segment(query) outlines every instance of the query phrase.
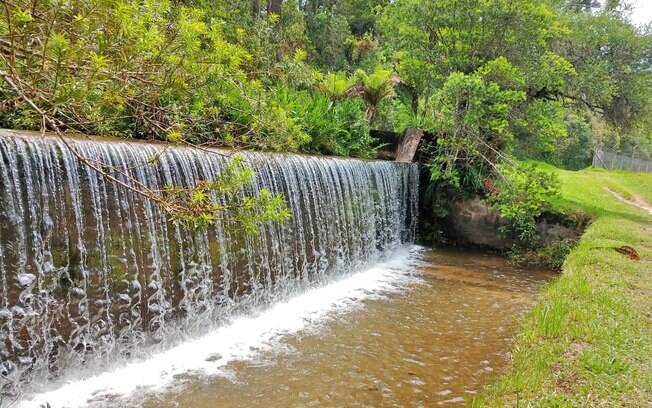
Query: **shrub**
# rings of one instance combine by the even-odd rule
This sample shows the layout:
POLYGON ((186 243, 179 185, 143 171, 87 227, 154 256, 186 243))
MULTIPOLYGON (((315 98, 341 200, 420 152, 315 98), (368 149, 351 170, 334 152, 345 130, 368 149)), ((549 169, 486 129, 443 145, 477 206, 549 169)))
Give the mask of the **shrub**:
POLYGON ((519 245, 525 247, 534 247, 537 243, 536 219, 545 211, 550 209, 550 199, 559 194, 559 181, 555 175, 542 170, 531 164, 520 164, 509 166, 504 166, 500 168, 501 176, 495 186, 495 190, 489 197, 489 203, 501 213, 511 223, 504 232, 511 235, 519 241, 519 245))
MULTIPOLYGON (((125 0, 64 2, 18 0, 7 5, 0 17, 0 37, 12 39, 0 62, 0 70, 9 73, 25 94, 58 122, 61 128, 95 134, 164 139, 171 135, 194 142, 235 143, 267 149, 297 150, 309 140, 291 116, 272 103, 269 91, 248 73, 248 69, 254 57, 238 38, 230 38, 209 8, 191 7, 163 1, 134 2, 125 0)), ((15 97, 14 90, 3 82, 0 86, 0 98, 4 101, 0 114, 0 126, 39 129, 42 123, 27 102, 15 97)), ((236 31, 241 38, 245 31, 236 31)))
POLYGON ((321 92, 299 91, 288 88, 278 88, 275 93, 275 103, 282 109, 289 112, 291 116, 296 122, 301 124, 301 130, 311 137, 310 143, 304 148, 307 152, 360 157, 373 157, 372 140, 369 134, 369 126, 365 116, 365 105, 359 98, 332 100, 321 92))

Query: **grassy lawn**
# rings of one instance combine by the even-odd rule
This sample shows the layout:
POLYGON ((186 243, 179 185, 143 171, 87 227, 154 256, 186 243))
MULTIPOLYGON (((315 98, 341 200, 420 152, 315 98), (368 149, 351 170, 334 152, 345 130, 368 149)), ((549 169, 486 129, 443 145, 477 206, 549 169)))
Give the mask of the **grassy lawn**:
POLYGON ((619 201, 607 188, 627 198, 638 196, 652 204, 652 175, 590 169, 578 172, 556 170, 563 184, 561 197, 555 201, 555 206, 568 212, 580 208, 595 217, 577 248, 567 258, 563 273, 545 288, 537 305, 525 318, 513 348, 513 368, 470 405, 481 407, 513 406, 526 407, 652 407, 652 217, 644 210, 619 201), (641 261, 633 261, 612 249, 624 245, 633 246, 641 256, 641 261))

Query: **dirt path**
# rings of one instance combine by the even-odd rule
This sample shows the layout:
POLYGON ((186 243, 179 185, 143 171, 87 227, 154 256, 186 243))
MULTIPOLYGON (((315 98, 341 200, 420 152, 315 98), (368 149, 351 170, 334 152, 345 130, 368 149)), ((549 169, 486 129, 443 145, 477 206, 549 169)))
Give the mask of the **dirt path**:
POLYGON ((628 199, 623 196, 617 192, 612 190, 607 187, 604 187, 619 200, 627 204, 635 206, 642 209, 652 215, 652 205, 646 202, 642 197, 635 195, 628 199))

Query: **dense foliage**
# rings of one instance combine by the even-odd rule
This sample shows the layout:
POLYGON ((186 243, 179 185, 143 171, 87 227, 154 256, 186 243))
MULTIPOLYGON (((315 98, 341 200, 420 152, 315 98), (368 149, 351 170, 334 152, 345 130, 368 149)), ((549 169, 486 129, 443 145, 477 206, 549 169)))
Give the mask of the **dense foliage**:
MULTIPOLYGON (((490 148, 573 167, 584 166, 593 146, 599 144, 650 158, 652 37, 647 27, 634 27, 627 19, 627 9, 614 0, 601 10, 573 0, 462 1, 374 0, 333 0, 205 1, 47 0, 3 2, 0 24, 0 68, 12 76, 24 92, 68 129, 90 133, 272 149, 359 156, 373 155, 369 128, 401 131, 408 127, 422 127, 435 133, 442 144, 434 171, 453 178, 451 159, 459 169, 474 160, 497 159, 490 148)), ((40 128, 42 119, 4 83, 0 89, 0 127, 40 128)))
POLYGON ((502 172, 504 178, 499 181, 494 192, 489 197, 490 202, 511 222, 509 226, 510 232, 516 235, 519 240, 524 243, 532 243, 536 238, 536 224, 537 218, 550 208, 550 200, 559 194, 558 182, 553 173, 546 172, 530 164, 522 164, 524 165, 506 167, 502 172))
POLYGON ((367 157, 375 155, 370 128, 400 132, 413 127, 424 129, 435 139, 426 149, 434 192, 454 189, 486 193, 487 181, 497 179, 511 157, 535 159, 570 168, 586 167, 597 145, 652 159, 652 27, 635 27, 628 19, 628 5, 614 0, 601 7, 592 2, 573 0, 267 0, 189 0, 174 2, 167 0, 13 0, 2 2, 0 17, 0 69, 5 80, 0 86, 0 127, 37 129, 56 125, 64 130, 185 143, 367 157), (53 119, 46 122, 33 105, 53 119))

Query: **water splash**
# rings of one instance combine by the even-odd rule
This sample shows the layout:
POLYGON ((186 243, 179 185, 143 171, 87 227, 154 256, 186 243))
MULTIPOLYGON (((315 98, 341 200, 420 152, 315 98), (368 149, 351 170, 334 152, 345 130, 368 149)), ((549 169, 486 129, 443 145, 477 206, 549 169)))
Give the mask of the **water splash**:
POLYGON ((249 316, 240 316, 200 337, 191 339, 142 359, 81 379, 73 379, 51 390, 30 397, 19 404, 20 408, 37 408, 48 403, 53 407, 84 407, 89 406, 108 407, 129 405, 123 399, 133 393, 148 393, 164 391, 172 382, 176 388, 198 376, 229 375, 224 370, 226 365, 235 360, 247 360, 266 350, 274 348, 283 337, 305 330, 316 329, 340 312, 350 312, 352 308, 363 305, 363 301, 399 291, 421 280, 414 274, 415 266, 419 263, 420 247, 398 250, 392 258, 360 272, 313 289, 284 301, 276 303, 267 309, 249 316))
MULTIPOLYGON (((118 359, 130 360, 143 356, 152 346, 170 341, 180 333, 199 334, 206 331, 206 321, 217 323, 251 308, 256 308, 353 270, 406 243, 414 242, 417 206, 418 172, 414 165, 367 161, 256 153, 245 153, 245 158, 258 174, 247 192, 254 193, 263 188, 285 195, 294 218, 288 223, 265 225, 256 237, 243 235, 226 213, 207 230, 190 230, 175 224, 155 204, 106 180, 77 161, 56 138, 15 135, 0 131, 0 375, 0 393, 5 401, 36 390, 72 371, 96 370, 118 359)), ((151 144, 81 140, 73 142, 77 150, 96 161, 127 170, 128 175, 155 190, 167 184, 193 186, 198 180, 215 178, 227 163, 223 156, 188 148, 167 148, 151 144)))

